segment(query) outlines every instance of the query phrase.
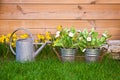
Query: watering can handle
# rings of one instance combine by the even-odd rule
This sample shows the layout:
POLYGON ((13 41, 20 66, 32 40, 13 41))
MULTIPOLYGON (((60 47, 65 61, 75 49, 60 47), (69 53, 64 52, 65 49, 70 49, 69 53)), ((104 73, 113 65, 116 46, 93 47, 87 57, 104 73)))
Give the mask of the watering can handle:
POLYGON ((16 55, 16 53, 12 47, 11 42, 12 44, 12 37, 14 34, 16 32, 20 30, 24 30, 24 31, 28 33, 26 34, 30 34, 28 35, 32 38, 33 42, 34 40, 33 36, 31 32, 24 28, 18 28, 14 31, 13 32, 10 37, 10 48, 13 54, 16 55))

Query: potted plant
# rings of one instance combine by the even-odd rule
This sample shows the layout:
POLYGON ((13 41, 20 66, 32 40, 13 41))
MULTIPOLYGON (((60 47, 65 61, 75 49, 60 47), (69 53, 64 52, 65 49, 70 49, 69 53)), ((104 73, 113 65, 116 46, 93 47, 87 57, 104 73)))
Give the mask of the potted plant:
POLYGON ((76 49, 77 49, 79 45, 78 44, 78 33, 73 27, 69 29, 67 28, 62 28, 62 26, 58 26, 58 28, 55 36, 53 40, 53 46, 55 47, 59 47, 60 48, 61 58, 62 56, 62 61, 70 61, 68 62, 74 61, 75 57, 76 49))
POLYGON ((100 48, 101 46, 106 44, 107 43, 107 39, 111 37, 110 36, 107 32, 102 33, 101 37, 100 34, 96 31, 95 31, 93 27, 89 32, 87 29, 85 29, 81 32, 79 34, 79 41, 80 39, 79 46, 81 51, 85 53, 85 60, 88 62, 93 62, 97 61, 100 54, 100 50, 101 52, 100 48))

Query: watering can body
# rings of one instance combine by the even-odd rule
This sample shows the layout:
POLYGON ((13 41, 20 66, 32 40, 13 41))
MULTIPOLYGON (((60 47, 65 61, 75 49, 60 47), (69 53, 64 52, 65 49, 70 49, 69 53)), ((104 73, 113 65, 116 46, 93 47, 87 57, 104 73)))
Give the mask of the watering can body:
POLYGON ((49 42, 43 43, 42 44, 40 43, 34 43, 34 41, 32 34, 26 29, 22 28, 20 28, 16 29, 11 35, 10 40, 10 48, 14 55, 16 55, 16 60, 20 62, 31 61, 35 60, 34 59, 38 54, 38 52, 39 54, 41 50, 45 47, 47 43, 52 43, 48 41, 49 42), (15 32, 19 30, 23 30, 28 33, 30 37, 28 38, 22 39, 18 39, 16 42, 16 51, 13 50, 15 49, 13 49, 11 44, 12 40, 12 37, 15 32), (35 51, 34 46, 34 44, 40 44, 41 44, 40 48, 37 48, 39 49, 35 51))
POLYGON ((19 61, 23 62, 26 61, 33 61, 34 59, 34 45, 31 43, 33 43, 31 38, 26 38, 28 39, 18 39, 16 42, 16 60, 19 61))

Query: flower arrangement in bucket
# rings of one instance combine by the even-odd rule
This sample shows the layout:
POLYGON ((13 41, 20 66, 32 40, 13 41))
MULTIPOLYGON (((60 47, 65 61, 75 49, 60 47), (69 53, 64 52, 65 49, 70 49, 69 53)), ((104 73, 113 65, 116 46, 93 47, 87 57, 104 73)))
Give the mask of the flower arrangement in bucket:
POLYGON ((78 47, 79 46, 78 41, 79 41, 78 38, 78 36, 79 38, 78 33, 74 27, 69 28, 71 29, 67 28, 62 28, 62 26, 58 26, 58 28, 55 36, 53 40, 53 46, 55 47, 59 47, 61 51, 62 60, 65 61, 71 61, 69 62, 74 61, 76 50, 78 47))
POLYGON ((85 58, 87 62, 93 62, 98 60, 98 57, 100 53, 100 47, 106 44, 107 43, 107 39, 111 37, 107 32, 106 30, 104 33, 102 33, 101 37, 100 34, 96 31, 95 30, 93 27, 89 32, 87 29, 85 29, 81 32, 79 34, 79 39, 80 41, 79 46, 81 47, 79 47, 81 51, 85 53, 85 58))

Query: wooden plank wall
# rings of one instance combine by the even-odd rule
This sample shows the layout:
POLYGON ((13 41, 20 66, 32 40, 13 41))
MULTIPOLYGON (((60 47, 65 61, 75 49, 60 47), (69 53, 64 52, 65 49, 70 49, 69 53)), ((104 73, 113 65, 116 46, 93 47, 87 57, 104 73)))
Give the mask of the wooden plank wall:
POLYGON ((20 27, 28 28, 33 34, 39 34, 37 33, 45 34, 46 31, 50 31, 54 34, 58 25, 62 25, 65 27, 69 27, 73 26, 78 29, 83 30, 84 28, 88 28, 89 29, 93 26, 95 26, 90 22, 94 22, 96 26, 96 30, 100 32, 101 33, 106 30, 112 35, 111 39, 120 39, 120 0, 0 0, 0 34, 5 34, 10 33, 17 28, 20 27))

